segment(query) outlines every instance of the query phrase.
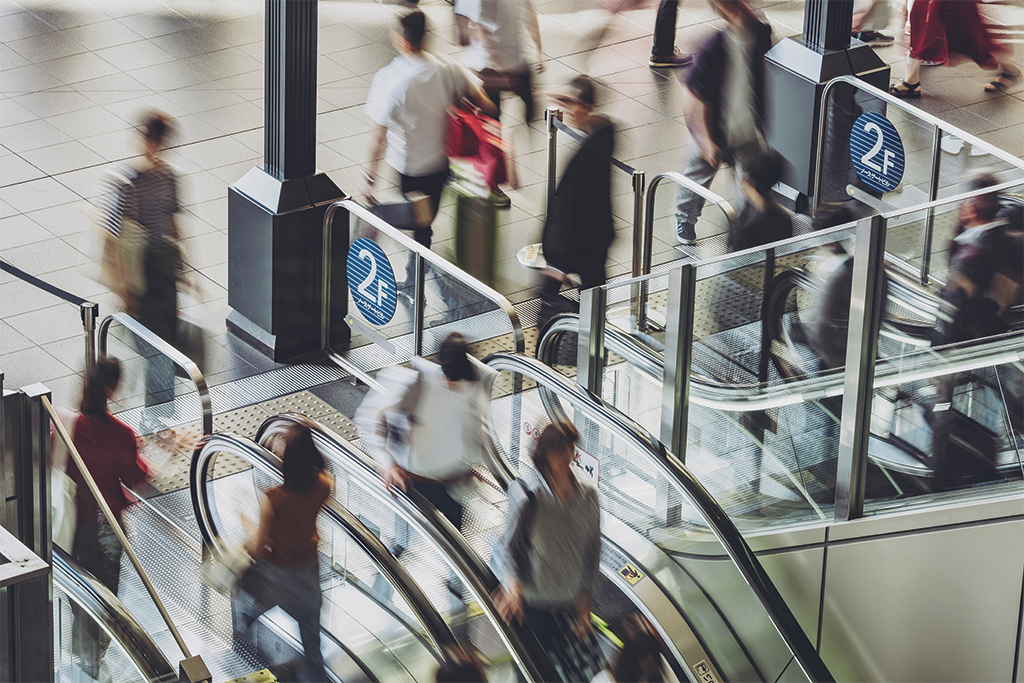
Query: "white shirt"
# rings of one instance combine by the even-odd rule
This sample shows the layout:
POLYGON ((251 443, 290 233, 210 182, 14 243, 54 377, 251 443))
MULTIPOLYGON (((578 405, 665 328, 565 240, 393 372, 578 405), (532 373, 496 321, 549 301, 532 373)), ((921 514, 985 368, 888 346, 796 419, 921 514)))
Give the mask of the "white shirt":
POLYGON ((456 14, 464 16, 479 26, 486 36, 482 43, 478 34, 474 32, 471 42, 464 52, 462 58, 462 64, 473 71, 479 72, 489 68, 501 72, 522 72, 529 66, 522 53, 521 42, 521 24, 526 15, 526 0, 456 0, 454 10, 456 14))
POLYGON ((447 123, 447 109, 471 91, 478 80, 458 64, 441 62, 428 52, 399 55, 374 76, 364 110, 375 123, 387 127, 387 142, 386 163, 400 173, 409 176, 424 176, 442 171, 447 163, 444 146, 447 123))
POLYGON ((371 454, 384 468, 394 464, 418 476, 441 481, 456 478, 468 471, 469 464, 481 460, 482 454, 487 398, 480 382, 460 381, 451 387, 439 365, 414 357, 412 363, 417 373, 401 368, 391 368, 378 378, 388 389, 388 395, 370 394, 357 412, 355 422, 359 426, 361 438, 370 446, 371 454), (405 444, 387 443, 378 428, 381 414, 391 424, 407 428, 405 444), (419 394, 412 409, 412 419, 407 423, 397 412, 407 390, 415 381, 419 382, 419 394))

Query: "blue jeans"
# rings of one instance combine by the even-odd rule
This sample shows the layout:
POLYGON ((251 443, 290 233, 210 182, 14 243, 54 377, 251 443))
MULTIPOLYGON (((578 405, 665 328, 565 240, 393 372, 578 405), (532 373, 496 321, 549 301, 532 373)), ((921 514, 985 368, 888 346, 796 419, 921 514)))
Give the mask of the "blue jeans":
POLYGON ((312 683, 327 681, 320 644, 320 614, 322 599, 319 580, 319 569, 317 564, 301 568, 281 567, 262 559, 254 563, 243 579, 232 600, 232 616, 236 638, 244 637, 252 623, 265 612, 275 606, 279 606, 298 623, 305 658, 301 681, 312 683))
MULTIPOLYGON (((742 193, 739 189, 739 178, 753 157, 761 148, 754 142, 735 150, 722 149, 722 161, 716 165, 709 164, 695 149, 682 172, 684 176, 705 188, 710 187, 722 163, 732 164, 734 168, 734 177, 737 188, 736 195, 740 200, 733 208, 738 217, 742 210, 742 193)), ((676 201, 676 210, 677 232, 680 237, 695 238, 695 225, 701 214, 705 203, 705 198, 682 186, 677 186, 676 201)))

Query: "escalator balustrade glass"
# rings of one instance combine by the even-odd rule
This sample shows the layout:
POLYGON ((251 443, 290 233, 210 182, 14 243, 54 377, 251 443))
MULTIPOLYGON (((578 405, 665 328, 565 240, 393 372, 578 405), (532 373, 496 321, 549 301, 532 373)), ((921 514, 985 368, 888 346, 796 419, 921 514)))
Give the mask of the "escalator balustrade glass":
MULTIPOLYGON (((782 674, 802 680, 801 662, 810 678, 831 678, 784 602, 775 614, 763 605, 782 602, 773 586, 761 593, 754 590, 772 584, 725 515, 691 473, 674 458, 647 431, 535 359, 511 354, 493 354, 484 361, 500 373, 493 386, 489 422, 496 449, 517 475, 532 471, 532 454, 537 437, 553 417, 572 422, 580 432, 576 462, 578 476, 590 478, 597 485, 602 507, 602 530, 606 540, 642 562, 646 570, 637 581, 654 581, 669 593, 725 680, 777 680, 782 674), (793 648, 797 648, 812 661, 797 662, 793 648)), ((812 633, 816 625, 807 623, 802 626, 812 633)), ((628 565, 619 569, 635 577, 628 565)))
POLYGON ((317 445, 332 464, 336 482, 335 498, 350 510, 395 553, 401 563, 415 579, 458 638, 486 657, 488 680, 514 680, 547 679, 554 671, 536 640, 524 643, 524 630, 507 627, 501 622, 490 596, 498 582, 480 558, 490 555, 490 539, 499 532, 497 526, 504 516, 487 497, 493 498, 497 486, 478 463, 479 483, 464 486, 465 528, 468 539, 463 541, 458 529, 440 533, 432 527, 432 519, 444 519, 421 497, 417 497, 422 509, 412 501, 417 495, 394 497, 386 492, 376 466, 368 456, 327 428, 297 414, 286 414, 266 420, 257 436, 261 443, 272 447, 278 434, 296 420, 310 425, 317 445))
MULTIPOLYGON (((427 605, 425 618, 441 631, 424 626, 424 613, 411 604, 402 590, 396 590, 396 580, 334 516, 326 508, 318 517, 320 583, 323 600, 320 629, 348 650, 348 654, 378 680, 413 681, 429 680, 444 657, 442 647, 452 639, 439 616, 427 605)), ((247 440, 229 435, 210 436, 196 448, 203 456, 194 460, 193 487, 197 480, 195 463, 205 462, 205 476, 198 477, 206 491, 211 527, 206 533, 216 532, 216 544, 222 550, 241 546, 249 539, 259 518, 259 509, 265 491, 282 482, 277 458, 259 458, 260 448, 247 440), (227 463, 241 458, 250 466, 242 470, 227 463)), ((335 500, 347 498, 344 479, 336 479, 335 500)), ((339 664, 327 659, 327 668, 338 673, 339 664)), ((360 672, 352 672, 359 678, 366 677, 360 672)))

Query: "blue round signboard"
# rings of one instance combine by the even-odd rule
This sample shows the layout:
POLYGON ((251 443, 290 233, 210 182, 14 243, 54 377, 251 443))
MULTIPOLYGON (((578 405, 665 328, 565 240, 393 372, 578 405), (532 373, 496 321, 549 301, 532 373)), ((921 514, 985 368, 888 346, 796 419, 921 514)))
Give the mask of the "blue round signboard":
POLYGON ((866 185, 877 192, 884 193, 894 190, 900 183, 904 172, 905 156, 901 139, 896 129, 886 117, 874 112, 866 112, 857 119, 853 127, 850 140, 850 150, 856 172, 866 185))
POLYGON ((388 258, 380 247, 370 239, 360 238, 351 245, 347 260, 348 283, 351 295, 357 307, 367 321, 376 326, 386 325, 393 318, 396 308, 396 281, 388 258))

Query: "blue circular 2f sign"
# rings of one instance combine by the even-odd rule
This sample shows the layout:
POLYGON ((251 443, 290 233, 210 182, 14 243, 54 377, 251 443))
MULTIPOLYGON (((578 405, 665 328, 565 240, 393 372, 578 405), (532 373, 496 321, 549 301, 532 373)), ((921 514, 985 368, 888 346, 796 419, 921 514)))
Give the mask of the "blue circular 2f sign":
POLYGON ((894 190, 899 184, 904 172, 905 156, 901 139, 895 128, 888 119, 878 113, 868 112, 861 115, 854 124, 850 142, 850 150, 856 172, 866 185, 877 192, 884 193, 894 190))
POLYGON ((396 281, 389 260, 381 248, 374 242, 366 238, 359 238, 350 247, 347 260, 348 288, 357 307, 367 321, 376 326, 386 325, 393 318, 396 308, 396 281))

